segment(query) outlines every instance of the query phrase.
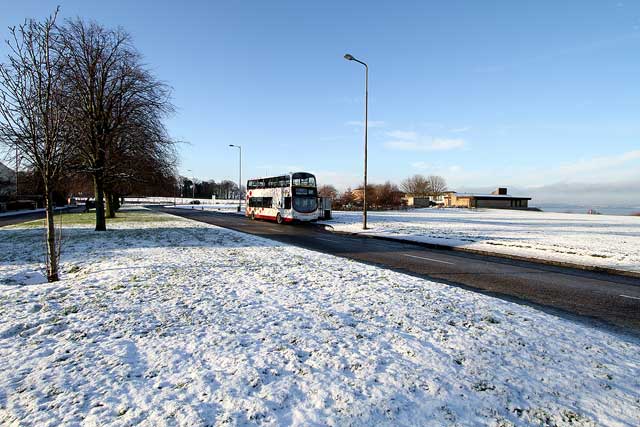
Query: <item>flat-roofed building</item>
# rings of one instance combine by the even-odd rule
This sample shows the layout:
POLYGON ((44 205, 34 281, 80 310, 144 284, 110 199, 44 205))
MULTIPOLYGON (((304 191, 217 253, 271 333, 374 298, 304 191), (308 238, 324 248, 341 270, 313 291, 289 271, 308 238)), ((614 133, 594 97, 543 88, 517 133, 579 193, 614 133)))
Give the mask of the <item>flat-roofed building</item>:
POLYGON ((425 207, 440 205, 444 205, 446 196, 451 193, 455 193, 456 192, 446 191, 441 194, 437 195, 418 195, 406 194, 403 198, 406 202, 407 206, 418 208, 425 207))
POLYGON ((445 195, 445 207, 480 208, 509 209, 528 209, 528 202, 532 199, 529 197, 513 196, 508 194, 507 188, 502 187, 497 189, 490 194, 460 193, 452 192, 445 195))

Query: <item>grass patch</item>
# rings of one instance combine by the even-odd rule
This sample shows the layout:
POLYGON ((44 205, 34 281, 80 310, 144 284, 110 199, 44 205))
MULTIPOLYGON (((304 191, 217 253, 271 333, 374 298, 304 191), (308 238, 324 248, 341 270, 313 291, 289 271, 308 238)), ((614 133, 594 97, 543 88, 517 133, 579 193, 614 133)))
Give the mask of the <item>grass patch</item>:
MULTIPOLYGON (((174 218, 154 212, 140 209, 141 210, 126 210, 118 212, 115 218, 106 218, 107 225, 125 222, 134 222, 138 223, 149 222, 160 222, 173 220, 174 218)), ((95 225, 95 211, 90 212, 74 213, 56 213, 54 221, 57 227, 61 220, 64 228, 66 226, 83 225, 95 225)), ((36 220, 4 227, 2 228, 9 229, 36 228, 43 228, 45 225, 45 219, 36 220)))

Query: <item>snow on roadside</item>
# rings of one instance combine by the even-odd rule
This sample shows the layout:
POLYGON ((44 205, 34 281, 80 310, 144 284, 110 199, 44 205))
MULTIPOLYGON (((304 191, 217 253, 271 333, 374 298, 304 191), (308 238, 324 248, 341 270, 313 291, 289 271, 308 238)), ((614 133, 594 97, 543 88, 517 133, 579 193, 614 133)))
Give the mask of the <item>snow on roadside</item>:
POLYGON ((336 231, 384 236, 406 240, 473 249, 505 254, 585 265, 606 267, 629 271, 640 272, 640 218, 628 216, 596 215, 486 209, 482 210, 425 208, 405 211, 368 212, 368 231, 363 231, 361 227, 361 212, 333 212, 333 219, 325 222, 336 231))
POLYGON ((42 229, 0 229, 0 425, 288 425, 552 425, 640 425, 640 340, 591 328, 526 307, 430 281, 192 221, 164 216, 160 222, 117 222, 108 233, 94 233, 89 226, 66 229, 63 280, 54 284, 22 285, 19 281, 36 270, 42 229))
POLYGON ((165 208, 171 208, 191 210, 213 211, 221 213, 237 214, 237 215, 245 216, 244 204, 239 213, 237 209, 238 205, 237 203, 235 204, 209 204, 191 205, 187 204, 183 205, 166 205, 165 208))

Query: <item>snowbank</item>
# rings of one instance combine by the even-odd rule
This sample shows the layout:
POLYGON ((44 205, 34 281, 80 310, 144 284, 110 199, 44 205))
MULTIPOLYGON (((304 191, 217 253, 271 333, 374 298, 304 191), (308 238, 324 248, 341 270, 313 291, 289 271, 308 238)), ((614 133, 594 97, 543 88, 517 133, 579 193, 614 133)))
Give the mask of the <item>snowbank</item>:
POLYGON ((640 424, 640 340, 586 327, 536 310, 453 287, 191 221, 164 216, 161 221, 119 222, 107 233, 94 233, 89 225, 66 229, 62 281, 54 284, 33 284, 41 254, 42 229, 0 229, 0 424, 5 425, 274 425, 540 425, 627 426, 640 424))
POLYGON ((362 231, 362 214, 358 212, 333 212, 333 220, 324 222, 337 231, 392 237, 406 240, 473 249, 498 253, 591 266, 596 266, 640 272, 640 217, 498 210, 436 209, 418 209, 407 211, 368 212, 368 231, 362 231))

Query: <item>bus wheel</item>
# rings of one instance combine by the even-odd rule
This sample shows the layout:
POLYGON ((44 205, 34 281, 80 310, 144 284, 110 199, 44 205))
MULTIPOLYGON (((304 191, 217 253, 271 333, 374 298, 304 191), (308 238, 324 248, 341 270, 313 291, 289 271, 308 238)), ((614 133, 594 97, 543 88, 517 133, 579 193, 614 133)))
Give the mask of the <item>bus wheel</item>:
POLYGON ((276 217, 276 221, 278 224, 282 224, 283 222, 283 220, 280 213, 278 213, 276 217))
POLYGON ((255 212, 251 212, 250 217, 251 220, 255 221, 255 212))

